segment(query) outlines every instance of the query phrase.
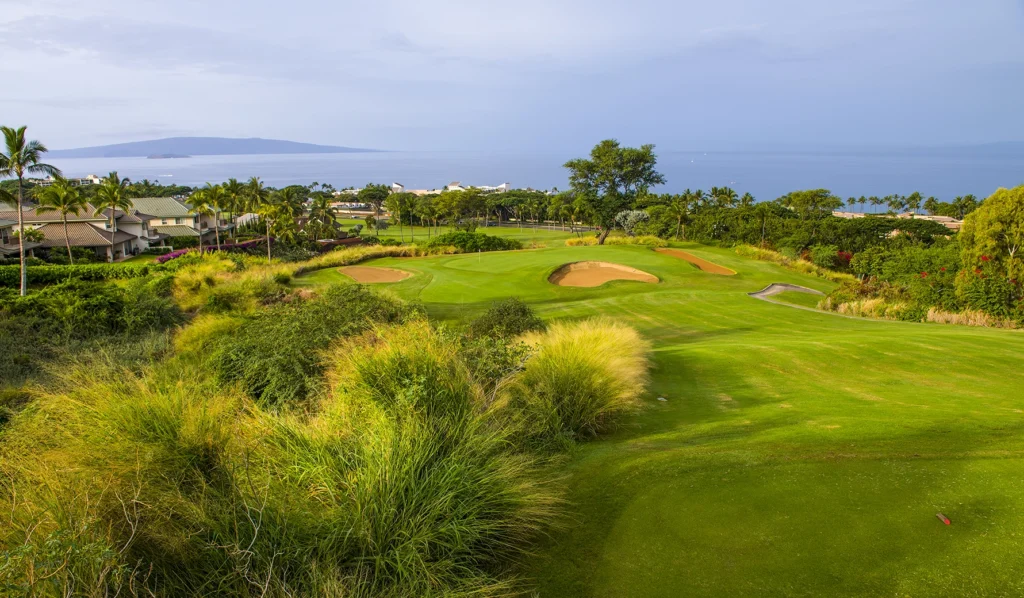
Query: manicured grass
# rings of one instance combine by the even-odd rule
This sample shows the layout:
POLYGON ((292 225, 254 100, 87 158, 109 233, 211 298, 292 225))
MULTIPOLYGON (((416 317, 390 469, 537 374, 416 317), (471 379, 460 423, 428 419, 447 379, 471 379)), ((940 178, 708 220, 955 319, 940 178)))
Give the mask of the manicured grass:
POLYGON ((568 503, 564 526, 542 543, 524 571, 542 596, 954 596, 1021 595, 1024 591, 1024 510, 1024 382, 1024 334, 1008 331, 845 318, 756 300, 746 295, 773 282, 789 282, 828 292, 832 283, 736 256, 729 250, 682 244, 688 252, 738 271, 735 277, 714 276, 642 247, 555 247, 532 251, 372 261, 367 265, 397 265, 418 275, 386 288, 425 307, 435 318, 456 321, 469 318, 500 297, 520 296, 547 319, 607 315, 630 323, 655 345, 655 367, 644 411, 627 419, 617 432, 585 445, 555 472, 564 477, 568 503), (660 277, 659 285, 617 281, 594 289, 555 287, 546 276, 564 262, 604 260, 636 267, 660 277), (941 511, 953 521, 946 527, 935 516, 941 511))
POLYGON ((134 256, 124 260, 116 263, 123 264, 138 264, 155 263, 158 256, 149 254, 139 254, 141 255, 134 256))
POLYGON ((813 294, 794 291, 785 291, 776 295, 772 296, 773 300, 805 307, 815 308, 823 297, 813 294))
MULTIPOLYGON (((526 224, 521 228, 514 226, 502 226, 478 227, 477 231, 485 234, 516 239, 527 245, 534 244, 543 244, 550 247, 561 246, 566 239, 576 236, 567 230, 563 231, 558 227, 535 227, 526 224)), ((404 226, 400 229, 396 224, 383 231, 369 231, 364 228, 363 235, 378 235, 381 239, 390 238, 407 242, 415 241, 420 244, 433 236, 450 232, 448 226, 442 226, 436 230, 430 229, 428 235, 428 228, 419 226, 414 227, 404 226)), ((346 231, 356 224, 364 224, 363 220, 349 219, 340 219, 339 223, 346 231)))

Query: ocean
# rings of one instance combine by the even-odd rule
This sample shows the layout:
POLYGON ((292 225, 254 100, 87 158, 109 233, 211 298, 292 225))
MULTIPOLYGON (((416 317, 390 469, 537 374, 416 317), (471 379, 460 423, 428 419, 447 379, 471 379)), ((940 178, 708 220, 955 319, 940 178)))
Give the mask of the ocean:
MULTIPOLYGON (((150 179, 163 183, 193 186, 221 182, 231 177, 243 180, 257 175, 269 186, 279 187, 291 184, 330 183, 337 188, 360 187, 368 183, 403 183, 407 189, 439 188, 456 180, 465 185, 495 185, 507 182, 516 188, 563 189, 568 187, 567 174, 561 164, 578 155, 550 153, 408 152, 382 152, 374 153, 205 156, 175 159, 111 158, 48 159, 68 176, 104 175, 113 170, 133 180, 150 179)), ((814 153, 662 152, 658 152, 658 169, 668 180, 659 193, 728 185, 741 193, 750 192, 759 200, 771 200, 796 189, 827 188, 841 197, 901 194, 917 191, 944 200, 960 195, 989 196, 996 188, 1024 184, 1024 158, 1016 156, 1001 157, 902 152, 880 153, 855 152, 814 153)))

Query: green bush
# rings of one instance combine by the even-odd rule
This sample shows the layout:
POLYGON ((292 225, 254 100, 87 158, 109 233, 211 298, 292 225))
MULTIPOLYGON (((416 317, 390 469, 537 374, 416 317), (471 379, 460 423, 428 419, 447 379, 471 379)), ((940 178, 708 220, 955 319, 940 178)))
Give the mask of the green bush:
MULTIPOLYGON (((320 353, 338 338, 359 333, 375 322, 393 322, 404 316, 408 310, 397 301, 376 294, 356 285, 330 286, 314 298, 275 306, 249 320, 230 336, 223 339, 215 353, 214 366, 218 380, 224 383, 239 382, 248 395, 263 404, 277 406, 304 400, 319 386, 324 367, 320 353)), ((214 301, 226 303, 230 298, 222 297, 214 301)))
POLYGON ((480 233, 461 231, 457 231, 440 235, 429 240, 426 245, 429 248, 452 246, 457 248, 460 252, 469 253, 481 251, 501 251, 522 249, 522 244, 514 239, 493 236, 480 233))
POLYGON ((838 255, 839 250, 837 246, 833 245, 815 245, 810 249, 811 257, 811 262, 819 267, 827 269, 836 269, 839 264, 838 255))
MULTIPOLYGON (((32 266, 27 269, 27 276, 29 284, 36 285, 53 284, 69 280, 90 281, 122 280, 143 277, 155 271, 160 271, 158 267, 147 264, 109 264, 64 265, 54 265, 32 266)), ((20 287, 20 271, 19 266, 9 266, 0 266, 0 286, 13 287, 20 287)))
POLYGON ((493 303, 486 312, 473 320, 468 328, 471 337, 493 336, 504 337, 514 337, 529 332, 541 330, 545 328, 544 322, 536 315, 528 305, 518 298, 509 298, 493 303))

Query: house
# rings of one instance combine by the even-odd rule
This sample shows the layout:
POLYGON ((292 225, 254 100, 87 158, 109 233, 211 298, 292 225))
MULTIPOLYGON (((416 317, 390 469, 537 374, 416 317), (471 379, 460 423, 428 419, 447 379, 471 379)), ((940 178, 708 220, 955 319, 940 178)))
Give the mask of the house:
POLYGON ((202 234, 204 242, 215 237, 218 229, 222 234, 228 232, 233 226, 226 213, 199 216, 190 212, 191 207, 186 203, 170 197, 158 197, 154 198, 138 198, 132 200, 135 207, 139 212, 146 214, 148 227, 159 237, 161 242, 170 237, 198 237, 202 234))
MULTIPOLYGON (((67 236, 60 214, 55 212, 39 212, 34 208, 25 208, 21 215, 26 228, 38 230, 45 239, 39 243, 26 243, 26 250, 63 248, 70 242, 71 247, 79 247, 93 250, 101 257, 117 259, 136 254, 149 247, 152 239, 148 226, 148 218, 134 209, 127 213, 119 210, 114 213, 114 231, 111 235, 109 210, 101 210, 90 205, 83 213, 67 215, 67 236)), ((11 232, 7 237, 14 242, 3 246, 3 253, 18 253, 18 245, 11 232)), ((17 211, 0 211, 0 220, 17 222, 17 211)))
MULTIPOLYGON (((17 226, 17 221, 8 219, 0 219, 0 257, 16 257, 20 254, 20 249, 17 237, 13 234, 17 226)), ((43 244, 36 242, 25 243, 26 254, 30 256, 34 255, 34 249, 39 247, 43 244)))
POLYGON ((951 217, 934 215, 924 215, 908 212, 897 216, 897 218, 906 219, 926 220, 939 223, 954 232, 959 232, 962 226, 962 221, 951 217))

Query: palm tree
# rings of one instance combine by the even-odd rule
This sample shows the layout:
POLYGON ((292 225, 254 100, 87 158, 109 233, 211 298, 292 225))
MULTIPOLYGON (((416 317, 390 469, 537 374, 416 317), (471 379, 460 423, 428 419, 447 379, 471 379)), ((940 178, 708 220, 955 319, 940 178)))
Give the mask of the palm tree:
POLYGON ((38 213, 59 212, 61 216, 69 261, 73 265, 73 257, 70 242, 67 219, 68 214, 78 215, 82 210, 88 209, 88 203, 81 195, 78 188, 62 176, 56 175, 53 183, 49 186, 35 188, 35 196, 39 204, 38 213))
POLYGON ((264 217, 266 228, 267 252, 268 264, 271 260, 270 220, 264 215, 268 212, 274 212, 270 209, 269 202, 269 193, 262 182, 258 177, 252 177, 245 186, 244 196, 248 205, 248 209, 264 217))
POLYGON ((329 230, 334 231, 337 223, 337 216, 332 205, 333 199, 325 193, 320 192, 316 192, 310 207, 310 223, 314 222, 318 225, 314 229, 314 241, 319 240, 319 234, 323 231, 329 230))
POLYGON ((749 207, 757 203, 754 197, 751 193, 747 192, 742 195, 739 201, 741 206, 745 207, 749 207))
POLYGON ((211 207, 209 195, 210 188, 209 183, 206 188, 195 191, 189 198, 190 207, 188 212, 197 216, 199 233, 199 254, 202 255, 203 251, 203 241, 202 218, 214 214, 214 209, 211 207))
POLYGON ((231 178, 226 182, 221 185, 224 190, 224 198, 225 206, 230 210, 231 216, 232 229, 230 236, 233 240, 237 227, 237 219, 238 213, 244 209, 245 186, 235 178, 231 178))
POLYGON ((227 196, 224 188, 220 185, 213 185, 207 183, 203 190, 204 194, 203 196, 208 206, 212 211, 217 249, 219 251, 221 245, 219 235, 219 215, 223 210, 227 202, 227 196))
POLYGON ((121 179, 116 171, 111 171, 100 185, 96 195, 97 207, 110 210, 110 262, 114 261, 114 239, 116 231, 116 211, 120 210, 126 213, 133 208, 133 203, 128 196, 127 188, 131 184, 128 178, 121 179))
POLYGON ((688 189, 684 193, 671 196, 666 205, 667 210, 669 214, 676 217, 677 223, 675 237, 678 241, 681 233, 685 241, 685 222, 689 216, 692 199, 692 194, 688 189))
POLYGON ((52 176, 61 175, 60 170, 55 167, 40 162, 42 155, 49 150, 37 140, 26 141, 25 136, 26 126, 16 129, 4 126, 0 128, 4 136, 5 146, 3 151, 0 155, 0 177, 18 177, 18 191, 16 204, 18 215, 20 267, 20 293, 23 297, 27 292, 27 273, 25 261, 24 238, 24 222, 22 208, 24 193, 24 174, 46 174, 52 176))

